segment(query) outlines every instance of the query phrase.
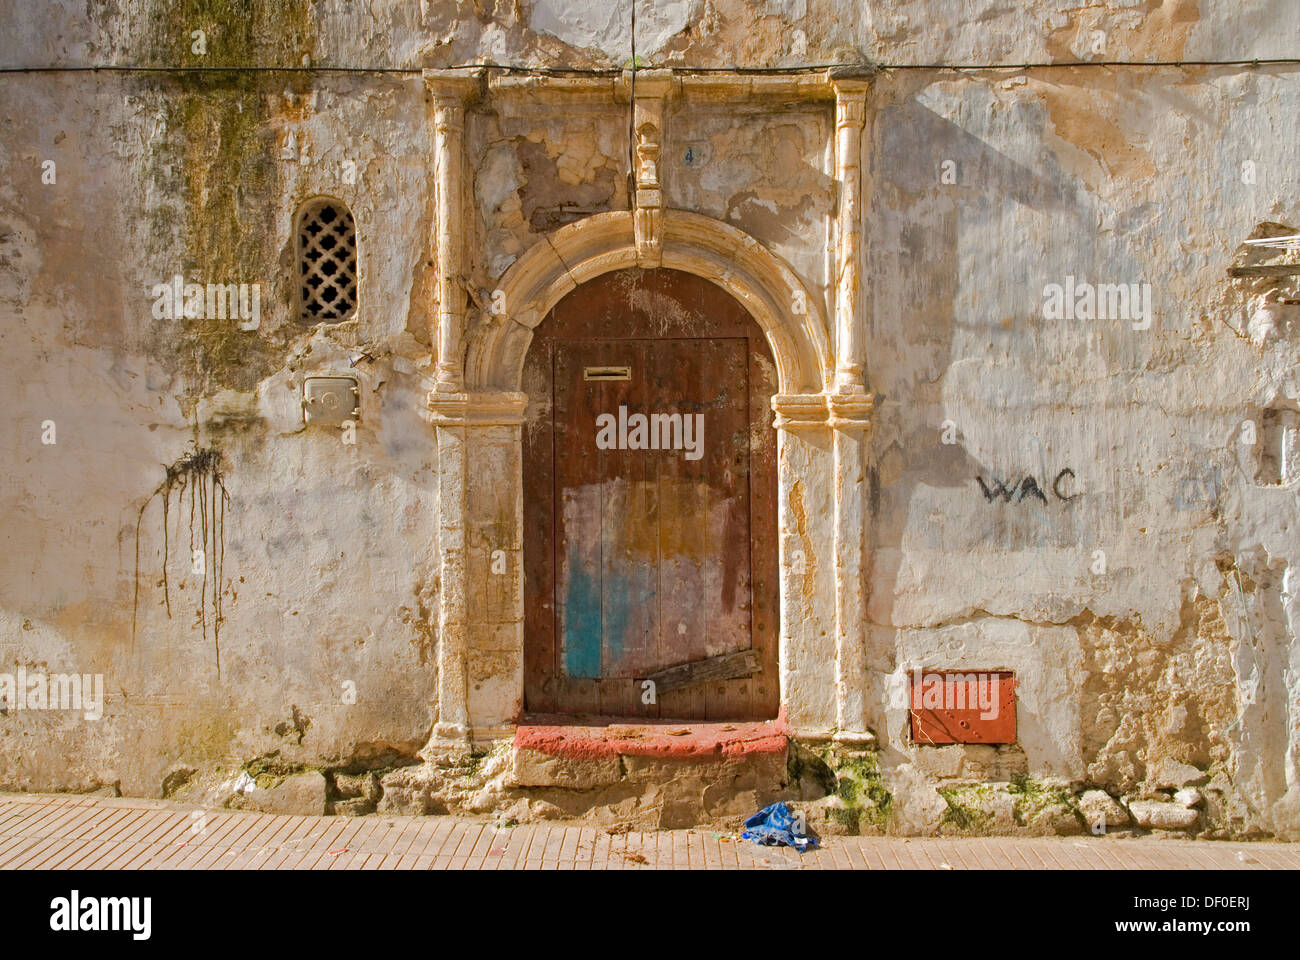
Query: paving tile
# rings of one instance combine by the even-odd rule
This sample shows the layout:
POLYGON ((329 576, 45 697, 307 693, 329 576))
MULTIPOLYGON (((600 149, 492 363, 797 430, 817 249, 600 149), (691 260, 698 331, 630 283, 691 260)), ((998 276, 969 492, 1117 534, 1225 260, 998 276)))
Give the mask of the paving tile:
POLYGON ((109 840, 103 855, 98 859, 84 864, 84 869, 120 869, 139 852, 137 844, 141 838, 147 837, 169 820, 166 810, 145 810, 139 815, 127 820, 120 831, 105 839, 109 840))
POLYGON ((12 869, 17 869, 28 863, 33 855, 46 848, 56 846, 65 841, 57 835, 57 831, 47 829, 43 830, 35 830, 24 838, 27 842, 11 850, 6 860, 1 866, 12 869))
POLYGON ((155 856, 165 854, 170 844, 183 835, 187 831, 189 824, 189 817, 179 813, 170 816, 146 835, 136 841, 137 853, 121 865, 121 869, 139 869, 155 856))
POLYGON ((362 827, 352 838, 351 842, 357 852, 368 854, 376 852, 379 845, 392 831, 393 819, 382 816, 368 816, 354 819, 361 823, 362 827))
POLYGON ((307 838, 318 825, 315 817, 299 815, 290 818, 289 829, 276 837, 275 848, 267 859, 256 866, 260 870, 273 870, 281 868, 286 861, 299 854, 304 846, 309 842, 307 838))
POLYGON ((233 817, 226 830, 210 844, 203 844, 196 848, 195 853, 180 866, 191 869, 208 869, 228 866, 229 860, 222 861, 222 856, 229 850, 237 848, 244 840, 248 833, 256 827, 256 817, 248 814, 240 814, 233 817))
POLYGON ((542 861, 559 861, 559 854, 563 844, 565 828, 559 825, 551 825, 542 852, 542 861))
POLYGON ((1243 845, 1232 848, 1227 860, 1228 868, 1237 868, 1246 865, 1249 860, 1254 859, 1270 869, 1300 869, 1300 851, 1288 851, 1273 845, 1257 844, 1259 845, 1243 845))
POLYGON ((459 836, 456 831, 456 822, 450 818, 440 818, 429 838, 422 853, 435 859, 445 851, 450 844, 452 850, 459 841, 459 836))
POLYGON ((24 835, 31 837, 48 838, 57 837, 62 827, 66 824, 77 821, 85 814, 82 809, 60 805, 51 808, 33 819, 31 823, 23 831, 24 835))
POLYGON ((258 859, 253 865, 256 869, 267 869, 272 862, 277 862, 285 848, 285 844, 301 830, 304 823, 308 818, 301 816, 284 816, 278 818, 280 822, 277 828, 266 838, 265 843, 267 850, 266 856, 258 859))
POLYGON ((355 818, 323 818, 314 818, 322 826, 321 830, 310 835, 312 841, 300 858, 291 864, 291 869, 312 869, 321 868, 332 860, 328 852, 341 846, 339 841, 348 830, 355 825, 355 818))
POLYGON ((283 821, 278 815, 269 815, 264 817, 258 817, 258 822, 255 827, 242 837, 240 845, 242 849, 231 861, 228 866, 232 869, 242 869, 256 866, 267 858, 258 856, 258 851, 266 848, 270 840, 283 826, 283 821))
POLYGON ((316 863, 315 869, 340 869, 355 856, 358 840, 366 825, 363 818, 347 818, 350 823, 333 840, 316 863))
POLYGON ((86 833, 83 839, 86 845, 62 864, 62 869, 85 869, 97 860, 113 842, 113 837, 129 828, 132 818, 138 815, 133 812, 125 810, 116 810, 115 816, 108 818, 86 833))
MULTIPOLYGON (((472 863, 482 863, 485 859, 490 848, 491 850, 496 830, 489 824, 483 824, 467 853, 468 860, 472 863)), ((572 844, 566 844, 566 848, 571 847, 569 854, 570 862, 576 852, 578 830, 574 828, 572 844)))
POLYGON ((1158 846, 1170 842, 1161 840, 1151 841, 1129 841, 1121 841, 1123 845, 1122 852, 1138 869, 1160 869, 1159 857, 1154 851, 1148 852, 1146 848, 1150 846, 1158 846))

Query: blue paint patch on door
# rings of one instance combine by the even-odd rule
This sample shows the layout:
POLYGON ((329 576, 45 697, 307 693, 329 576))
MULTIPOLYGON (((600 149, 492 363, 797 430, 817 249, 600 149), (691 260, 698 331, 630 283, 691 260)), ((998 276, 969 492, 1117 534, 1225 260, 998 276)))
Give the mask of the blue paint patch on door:
POLYGON ((575 544, 570 547, 566 573, 566 585, 563 612, 563 659, 565 674, 575 678, 596 678, 601 677, 602 641, 601 589, 598 577, 593 577, 583 565, 580 549, 575 544))
POLYGON ((605 640, 608 650, 608 661, 612 667, 620 664, 624 654, 629 626, 630 583, 627 577, 605 574, 608 582, 605 586, 603 615, 605 640))
POLYGON ((632 583, 625 577, 606 575, 606 590, 602 590, 601 577, 591 575, 580 562, 580 550, 571 550, 568 564, 563 615, 563 662, 566 675, 575 678, 600 678, 611 674, 602 668, 604 664, 614 671, 624 656, 628 645, 627 633, 631 626, 629 612, 632 602, 632 583))

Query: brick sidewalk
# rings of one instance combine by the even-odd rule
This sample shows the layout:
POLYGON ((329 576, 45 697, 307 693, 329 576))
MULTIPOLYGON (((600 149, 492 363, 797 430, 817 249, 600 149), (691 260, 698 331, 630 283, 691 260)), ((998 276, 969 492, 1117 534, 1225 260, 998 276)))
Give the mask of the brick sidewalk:
POLYGON ((590 825, 543 823, 498 829, 488 822, 452 817, 361 817, 282 816, 226 811, 199 811, 160 801, 66 795, 0 794, 0 869, 655 869, 916 869, 1026 868, 1045 869, 1300 869, 1300 844, 1082 838, 984 838, 906 839, 867 837, 826 837, 823 848, 801 856, 786 848, 766 848, 704 830, 614 834, 590 825))

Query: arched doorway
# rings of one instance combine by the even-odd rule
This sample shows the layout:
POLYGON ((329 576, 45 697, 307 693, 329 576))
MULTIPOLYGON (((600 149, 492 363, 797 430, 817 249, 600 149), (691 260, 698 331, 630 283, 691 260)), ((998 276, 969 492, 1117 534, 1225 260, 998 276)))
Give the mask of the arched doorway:
POLYGON ((693 720, 767 719, 778 710, 777 440, 770 398, 778 392, 777 369, 762 329, 736 299, 711 281, 679 270, 631 268, 602 274, 567 293, 536 328, 525 358, 522 387, 529 400, 523 422, 524 698, 527 712, 693 720), (653 699, 647 694, 646 678, 656 681, 653 699))
MULTIPOLYGON (((506 271, 492 297, 492 313, 465 333, 464 393, 431 391, 427 400, 438 449, 439 518, 438 687, 430 751, 461 749, 467 739, 482 743, 513 734, 525 712, 525 648, 532 648, 525 608, 524 425, 529 396, 522 391, 525 361, 538 326, 566 294, 602 275, 635 267, 637 258, 632 211, 610 211, 575 221, 533 245, 506 271)), ((871 398, 832 395, 833 365, 822 296, 759 242, 720 220, 669 208, 663 212, 663 267, 706 279, 736 298, 762 330, 775 363, 779 393, 771 398, 776 427, 779 542, 773 545, 779 577, 779 681, 780 712, 792 729, 810 735, 863 731, 865 714, 847 694, 865 688, 862 646, 851 634, 863 596, 859 585, 863 548, 861 509, 864 472, 859 437, 869 424, 871 398)))

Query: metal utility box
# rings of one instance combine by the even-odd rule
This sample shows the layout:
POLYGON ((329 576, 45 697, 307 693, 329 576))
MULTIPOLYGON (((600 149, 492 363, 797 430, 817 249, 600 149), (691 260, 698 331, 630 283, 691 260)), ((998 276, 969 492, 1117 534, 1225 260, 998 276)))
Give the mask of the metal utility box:
POLYGON ((305 423, 312 424, 337 425, 349 420, 359 420, 359 383, 354 377, 311 377, 304 380, 302 405, 305 423))
POLYGON ((916 670, 912 674, 910 688, 910 733, 912 742, 919 745, 964 743, 981 744, 1007 744, 1016 742, 1015 677, 1013 672, 1001 670, 935 671, 916 670))

